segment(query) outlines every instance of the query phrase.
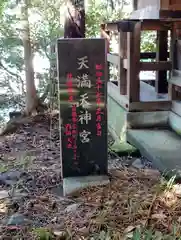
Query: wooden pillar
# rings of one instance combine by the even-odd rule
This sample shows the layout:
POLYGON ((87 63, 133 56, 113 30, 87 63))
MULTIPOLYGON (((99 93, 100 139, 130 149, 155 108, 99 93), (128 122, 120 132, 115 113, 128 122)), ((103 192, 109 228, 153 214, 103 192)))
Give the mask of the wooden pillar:
POLYGON ((118 74, 118 85, 120 90, 120 94, 125 95, 127 94, 127 71, 123 66, 123 60, 126 59, 127 59, 127 32, 122 32, 120 29, 119 36, 119 47, 118 51, 119 57, 118 74))
MULTIPOLYGON (((167 57, 168 41, 168 31, 158 31, 157 34, 157 49, 156 60, 159 61, 167 61, 167 57)), ((163 71, 157 71, 156 74, 156 79, 155 88, 157 93, 167 93, 168 91, 167 75, 167 71, 165 70, 163 71)))
MULTIPOLYGON (((176 45, 175 47, 174 62, 174 66, 177 70, 178 68, 178 75, 181 76, 181 26, 180 24, 176 24, 176 40, 177 38, 175 45, 176 45)), ((175 86, 176 94, 176 99, 180 101, 181 101, 181 87, 177 86, 175 86)))
MULTIPOLYGON (((176 33, 174 28, 172 28, 171 34, 170 38, 171 36, 170 51, 170 59, 172 62, 172 68, 173 70, 176 69, 177 65, 177 61, 176 46, 176 33)), ((175 100, 177 99, 177 95, 175 87, 173 84, 169 84, 168 89, 169 99, 171 100, 175 100)), ((170 77, 172 76, 172 72, 171 70, 170 77)))
POLYGON ((107 30, 106 29, 106 25, 105 24, 101 24, 101 31, 100 35, 102 39, 103 37, 106 41, 106 54, 109 53, 110 45, 110 35, 109 37, 110 32, 107 30))
MULTIPOLYGON (((106 26, 105 24, 101 24, 100 29, 101 29, 100 36, 100 37, 105 39, 106 43, 106 59, 107 57, 108 52, 109 54, 110 48, 110 31, 106 30, 106 26)), ((106 72, 107 76, 109 82, 110 80, 110 64, 107 60, 107 70, 106 72)))
POLYGON ((136 23, 135 24, 134 29, 132 32, 128 32, 127 35, 127 89, 128 93, 127 93, 129 101, 130 102, 139 102, 140 96, 140 81, 139 77, 140 69, 140 50, 141 30, 141 23, 140 21, 136 23))

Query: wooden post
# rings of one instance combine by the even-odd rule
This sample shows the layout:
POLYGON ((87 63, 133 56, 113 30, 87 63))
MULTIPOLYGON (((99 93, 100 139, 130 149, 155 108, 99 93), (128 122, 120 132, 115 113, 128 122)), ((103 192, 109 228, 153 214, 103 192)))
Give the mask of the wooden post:
POLYGON ((119 57, 119 62, 120 60, 118 67, 118 76, 119 80, 118 85, 120 90, 120 94, 125 95, 127 94, 127 71, 123 66, 123 60, 126 59, 127 59, 127 32, 122 32, 120 29, 119 34, 119 51, 118 49, 119 57))
MULTIPOLYGON (((158 31, 157 34, 157 51, 156 60, 159 61, 167 61, 167 57, 168 41, 168 32, 166 31, 158 31)), ((155 88, 157 93, 167 93, 168 91, 167 75, 167 71, 165 70, 163 71, 157 71, 156 74, 156 79, 155 88)))
POLYGON ((106 25, 105 24, 101 24, 101 34, 100 35, 102 39, 103 37, 106 41, 106 54, 109 53, 110 45, 110 35, 109 37, 110 32, 106 30, 106 25))
MULTIPOLYGON (((171 36, 170 52, 170 59, 172 62, 172 69, 174 70, 177 66, 176 45, 176 32, 174 28, 174 26, 171 31, 171 35, 170 38, 171 36)), ((172 84, 169 84, 168 89, 168 93, 170 100, 176 100, 177 98, 177 94, 175 88, 176 87, 172 84)), ((170 74, 170 78, 172 75, 172 71, 170 74)))
MULTIPOLYGON (((101 29, 100 36, 100 37, 105 39, 106 43, 106 60, 107 58, 107 54, 109 53, 110 49, 110 38, 109 34, 111 33, 107 30, 106 31, 106 26, 105 24, 101 24, 100 29, 101 29)), ((109 82, 110 80, 110 64, 107 60, 107 70, 106 72, 107 76, 109 82)))
POLYGON ((64 38, 85 38, 85 11, 84 0, 80 1, 74 0, 68 0, 67 2, 67 6, 65 15, 64 32, 64 38))
POLYGON ((127 93, 129 101, 130 102, 139 102, 140 96, 140 81, 139 77, 140 69, 140 50, 141 30, 141 22, 139 21, 136 23, 135 24, 133 32, 128 32, 127 35, 127 81, 127 89, 128 93, 127 93))

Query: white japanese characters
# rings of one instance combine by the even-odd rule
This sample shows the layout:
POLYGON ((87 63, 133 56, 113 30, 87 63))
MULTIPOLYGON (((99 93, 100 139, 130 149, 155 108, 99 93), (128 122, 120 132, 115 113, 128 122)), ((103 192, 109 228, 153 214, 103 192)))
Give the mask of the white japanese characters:
MULTIPOLYGON (((81 113, 79 116, 79 121, 81 125, 87 124, 85 125, 87 125, 92 118, 91 113, 90 113, 86 110, 89 109, 91 105, 91 104, 89 101, 88 93, 84 93, 80 95, 80 100, 78 106, 83 108, 84 110, 85 108, 85 112, 81 112, 81 113)), ((87 73, 83 73, 83 74, 78 76, 77 79, 77 87, 80 88, 84 88, 84 89, 88 88, 90 89, 92 87, 91 82, 87 73)), ((78 70, 85 70, 89 69, 88 62, 88 58, 87 56, 83 56, 83 57, 78 58, 78 70)), ((89 143, 90 141, 89 135, 92 133, 84 129, 79 134, 81 143, 89 143)))
POLYGON ((77 87, 80 88, 91 88, 91 82, 89 78, 88 79, 88 74, 84 74, 80 77, 79 75, 77 78, 77 87))
POLYGON ((88 64, 88 57, 87 56, 83 56, 85 57, 78 58, 78 66, 79 64, 78 70, 80 70, 84 68, 87 69, 89 68, 87 64, 88 64))
POLYGON ((90 139, 88 136, 92 133, 85 130, 84 129, 81 133, 80 131, 79 137, 80 135, 80 139, 82 143, 87 143, 91 140, 90 139))
POLYGON ((80 123, 82 124, 86 123, 84 124, 88 124, 88 123, 91 119, 91 113, 88 113, 87 109, 85 112, 85 113, 80 114, 79 119, 80 123))
POLYGON ((87 93, 80 95, 81 100, 80 98, 80 102, 79 106, 80 106, 85 109, 88 109, 91 105, 88 101, 88 94, 87 93))

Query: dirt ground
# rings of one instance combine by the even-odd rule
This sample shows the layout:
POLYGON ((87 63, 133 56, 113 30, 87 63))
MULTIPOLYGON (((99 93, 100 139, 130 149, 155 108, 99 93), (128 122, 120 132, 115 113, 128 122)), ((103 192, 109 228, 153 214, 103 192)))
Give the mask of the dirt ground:
POLYGON ((180 185, 175 185, 170 181, 169 183, 162 179, 159 172, 153 169, 139 169, 132 167, 125 167, 123 163, 116 168, 109 170, 110 183, 106 186, 90 187, 77 192, 66 198, 62 196, 62 186, 58 123, 58 116, 41 115, 32 118, 19 126, 14 133, 5 135, 0 137, 0 239, 25 239, 29 240, 34 239, 103 239, 107 240, 112 239, 174 239, 179 239, 180 234, 181 210, 181 202, 180 204, 181 192, 180 185), (152 236, 148 238, 144 236, 152 236))

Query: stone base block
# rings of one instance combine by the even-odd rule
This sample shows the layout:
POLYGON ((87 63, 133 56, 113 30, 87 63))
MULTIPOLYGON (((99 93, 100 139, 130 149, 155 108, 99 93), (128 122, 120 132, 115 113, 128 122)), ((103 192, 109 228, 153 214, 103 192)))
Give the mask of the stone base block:
POLYGON ((109 180, 108 176, 104 175, 105 176, 100 175, 102 176, 88 176, 76 177, 72 177, 64 178, 63 181, 63 195, 66 196, 78 190, 80 190, 87 187, 92 186, 105 185, 109 184, 109 180))

